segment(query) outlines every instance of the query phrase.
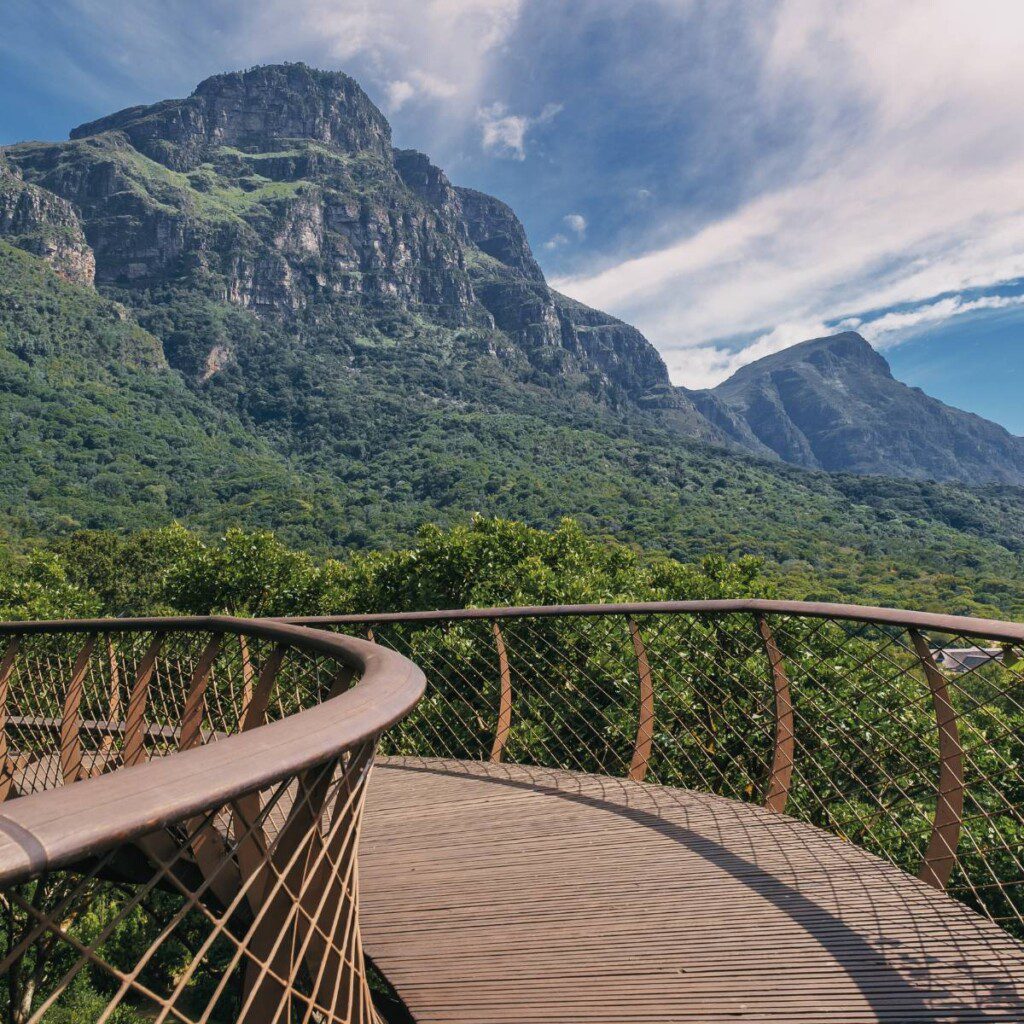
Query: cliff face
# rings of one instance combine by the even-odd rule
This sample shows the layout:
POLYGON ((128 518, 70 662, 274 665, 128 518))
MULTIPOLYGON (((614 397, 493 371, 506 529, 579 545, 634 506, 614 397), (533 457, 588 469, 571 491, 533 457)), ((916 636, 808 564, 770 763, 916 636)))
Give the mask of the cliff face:
MULTIPOLYGON (((289 65, 216 76, 200 84, 189 98, 131 108, 74 129, 67 144, 21 144, 5 151, 10 164, 26 182, 80 213, 85 238, 95 255, 96 282, 130 302, 131 295, 186 288, 277 321, 336 316, 346 307, 379 322, 396 309, 442 327, 491 332, 488 349, 547 379, 555 377, 607 397, 671 409, 680 429, 698 436, 723 439, 682 394, 673 392, 659 354, 637 331, 615 319, 554 293, 547 285, 517 217, 505 203, 471 189, 457 188, 420 152, 392 149, 389 124, 357 84, 346 75, 289 65)), ((192 366, 200 374, 219 372, 232 361, 231 344, 213 347, 192 366)))
POLYGON ((393 163, 388 124, 354 81, 344 75, 289 66, 218 76, 202 83, 188 99, 129 109, 74 130, 70 143, 15 145, 6 154, 24 178, 71 202, 81 211, 87 237, 96 254, 98 283, 134 289, 181 281, 264 315, 288 315, 323 297, 397 301, 412 306, 428 306, 447 322, 464 323, 472 319, 470 290, 460 245, 441 216, 406 188, 393 163))
POLYGON ((78 216, 70 203, 44 189, 25 183, 0 162, 0 237, 9 243, 43 258, 66 280, 79 284, 92 285, 95 273, 95 257, 87 242, 78 216))
POLYGON ((746 444, 751 435, 787 462, 815 469, 978 483, 1024 483, 1024 439, 1014 437, 997 424, 948 406, 894 379, 886 360, 857 333, 850 332, 808 341, 747 365, 715 389, 694 395, 699 408, 738 441, 746 444))
POLYGON ((202 164, 212 149, 228 147, 251 153, 272 151, 278 141, 286 139, 315 141, 348 154, 368 153, 386 162, 390 158, 391 132, 386 120, 355 81, 342 73, 321 71, 299 64, 255 68, 248 71, 213 76, 200 84, 188 99, 166 101, 150 106, 132 107, 74 129, 70 139, 77 140, 117 131, 122 132, 135 150, 176 171, 189 171, 202 164))

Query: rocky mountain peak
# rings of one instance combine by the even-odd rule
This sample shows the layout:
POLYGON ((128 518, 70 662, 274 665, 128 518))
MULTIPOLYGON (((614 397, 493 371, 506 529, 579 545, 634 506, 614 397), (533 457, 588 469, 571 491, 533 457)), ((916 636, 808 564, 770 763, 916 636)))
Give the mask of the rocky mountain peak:
POLYGON ((734 382, 744 382, 760 376, 804 365, 825 376, 840 375, 850 372, 876 374, 891 379, 891 372, 887 361, 856 331, 847 331, 833 335, 807 340, 751 363, 737 371, 729 381, 734 382))
POLYGON ((807 341, 748 364, 713 390, 693 394, 699 408, 731 436, 750 447, 752 439, 789 462, 810 468, 939 480, 958 479, 973 483, 994 482, 1018 484, 1024 481, 1024 443, 998 425, 949 406, 894 379, 887 361, 860 335, 853 331, 807 341))
POLYGON ((347 152, 369 152, 388 162, 391 157, 391 132, 387 120, 354 79, 340 72, 318 70, 298 63, 255 67, 247 70, 216 75, 202 81, 187 99, 164 101, 150 106, 132 107, 73 129, 70 138, 75 140, 111 131, 122 131, 138 151, 176 170, 187 170, 197 165, 210 147, 233 147, 248 153, 286 150, 288 142, 299 140, 315 141, 347 152))

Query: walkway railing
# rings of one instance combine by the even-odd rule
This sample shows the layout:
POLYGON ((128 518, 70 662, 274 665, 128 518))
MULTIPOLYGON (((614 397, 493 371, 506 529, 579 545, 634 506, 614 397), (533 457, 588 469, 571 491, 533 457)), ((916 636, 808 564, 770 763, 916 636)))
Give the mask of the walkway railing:
POLYGON ((10 1023, 101 1021, 347 1022, 376 1020, 359 936, 356 849, 367 778, 380 732, 405 714, 422 693, 423 675, 407 660, 374 644, 290 625, 219 618, 0 624, 0 797, 8 800, 0 817, 0 1002, 10 1023))
POLYGON ((423 668, 430 683, 425 698, 385 739, 382 751, 408 757, 465 759, 570 769, 694 789, 767 806, 824 828, 883 857, 990 917, 1024 939, 1024 632, 1017 624, 848 606, 750 600, 468 610, 318 618, 295 621, 356 632, 404 654, 423 668), (977 647, 968 660, 944 652, 977 647))
POLYGON ((346 1022, 375 1020, 359 933, 356 848, 367 778, 379 736, 382 752, 412 760, 442 758, 568 769, 687 788, 754 803, 823 827, 882 856, 1024 936, 1024 628, 1006 623, 842 606, 752 600, 416 613, 306 620, 307 624, 203 618, 0 625, 0 890, 0 995, 11 1022, 346 1022), (308 625, 364 634, 357 640, 308 625))

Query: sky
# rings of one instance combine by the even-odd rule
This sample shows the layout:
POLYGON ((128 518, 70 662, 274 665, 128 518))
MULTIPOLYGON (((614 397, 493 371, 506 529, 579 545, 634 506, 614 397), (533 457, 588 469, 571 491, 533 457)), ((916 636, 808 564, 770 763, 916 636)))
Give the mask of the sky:
POLYGON ((210 73, 289 59, 346 71, 356 77, 392 123, 397 145, 424 150, 456 181, 503 197, 523 219, 537 257, 554 287, 637 325, 661 352, 676 384, 711 387, 748 361, 810 337, 856 328, 889 359, 898 378, 1024 433, 1024 137, 1020 107, 1024 91, 1024 6, 1019 0, 755 0, 108 0, 0 0, 0 145, 29 138, 60 139, 75 125, 126 106, 187 94, 210 73))

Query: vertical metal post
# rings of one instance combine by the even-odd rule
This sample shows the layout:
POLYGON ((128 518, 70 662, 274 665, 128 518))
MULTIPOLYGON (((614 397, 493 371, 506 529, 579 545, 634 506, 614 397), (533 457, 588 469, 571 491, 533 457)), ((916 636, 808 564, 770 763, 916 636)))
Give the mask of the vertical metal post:
POLYGON ((939 741, 939 768, 936 804, 930 840, 920 866, 918 878, 940 891, 945 889, 956 862, 956 855, 962 823, 965 787, 962 749, 959 737, 956 712, 949 697, 946 679, 938 668, 926 641, 918 630, 910 629, 909 634, 925 674, 931 693, 939 741))
POLYGON ((13 782, 13 767, 8 756, 8 746, 6 724, 8 715, 7 706, 10 679, 20 643, 20 637, 15 635, 8 644, 0 665, 0 802, 6 800, 13 782))
POLYGON ((789 795, 795 755, 795 741, 794 718, 790 684, 781 655, 766 617, 758 612, 755 617, 762 643, 771 668, 774 696, 774 744, 772 764, 764 804, 767 809, 780 814, 784 811, 789 795))
POLYGON ((201 739, 201 729, 206 707, 205 694, 213 664, 219 654, 221 643, 221 636, 215 636, 208 643, 202 653, 192 674, 180 726, 179 739, 179 750, 187 750, 198 744, 201 739))
POLYGON ((654 692, 650 667, 645 645, 637 623, 634 619, 628 618, 628 627, 632 642, 637 663, 639 694, 639 704, 638 725, 628 777, 634 781, 644 781, 649 765, 654 734, 655 717, 654 706, 654 692))
POLYGON ((124 743, 122 753, 122 761, 125 766, 133 765, 145 760, 145 714, 148 701, 150 683, 164 639, 164 634, 157 633, 138 665, 134 682, 129 698, 124 743))
POLYGON ((512 694, 509 665, 503 635, 497 620, 492 620, 492 629, 498 656, 500 683, 499 706, 497 724, 490 757, 491 763, 499 763, 502 759, 504 749, 511 724, 512 702, 512 694))
POLYGON ((61 726, 60 764, 63 781, 66 785, 77 781, 81 774, 82 768, 81 720, 80 711, 84 688, 84 680, 87 673, 95 640, 94 636, 89 636, 75 661, 65 698, 61 726))

